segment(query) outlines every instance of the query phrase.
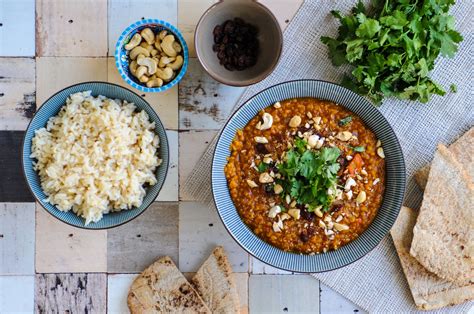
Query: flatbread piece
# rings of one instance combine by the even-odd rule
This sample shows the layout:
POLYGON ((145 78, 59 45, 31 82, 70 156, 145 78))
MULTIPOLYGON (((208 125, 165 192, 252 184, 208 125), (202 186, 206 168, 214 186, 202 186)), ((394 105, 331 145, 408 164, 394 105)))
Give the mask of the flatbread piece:
POLYGON ((213 251, 211 255, 204 263, 192 279, 191 282, 202 298, 213 313, 239 313, 240 309, 239 298, 231 267, 223 248, 219 246, 213 251))
POLYGON ((457 285, 442 279, 426 270, 416 259, 409 254, 411 244, 413 236, 413 228, 416 222, 416 212, 408 207, 402 207, 397 220, 391 230, 391 234, 404 272, 417 308, 421 310, 432 310, 441 308, 446 306, 458 304, 474 299, 474 284, 457 285))
POLYGON ((411 245, 410 254, 417 259, 419 263, 431 272, 446 280, 461 285, 474 282, 474 186, 471 179, 460 163, 456 160, 454 155, 443 145, 438 145, 431 167, 428 181, 419 215, 413 231, 413 240, 411 245))
MULTIPOLYGON (((474 127, 473 127, 465 133, 457 140, 451 144, 448 148, 456 157, 457 160, 462 164, 463 164, 471 178, 474 178, 474 157, 473 159, 474 151, 474 127)), ((425 189, 427 183, 430 170, 430 163, 417 171, 414 176, 416 181, 421 189, 425 189)))
POLYGON ((209 309, 199 295, 178 269, 169 257, 162 257, 146 269, 135 279, 130 288, 128 296, 128 305, 132 314, 137 313, 156 313, 160 312, 171 313, 210 313, 209 309))

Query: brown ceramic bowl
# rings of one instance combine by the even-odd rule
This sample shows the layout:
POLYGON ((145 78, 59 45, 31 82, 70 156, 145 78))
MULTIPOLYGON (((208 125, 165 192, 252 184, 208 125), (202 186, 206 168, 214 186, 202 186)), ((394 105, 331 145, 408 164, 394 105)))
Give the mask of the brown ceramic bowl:
POLYGON ((216 80, 226 85, 239 86, 246 86, 254 84, 262 80, 272 72, 278 63, 281 53, 283 41, 282 32, 277 20, 270 10, 263 5, 253 0, 222 0, 209 8, 202 16, 196 28, 195 35, 195 47, 198 59, 208 74, 216 80), (237 17, 242 18, 246 22, 255 26, 259 29, 258 37, 260 48, 256 65, 241 71, 229 71, 220 64, 216 53, 212 49, 214 42, 213 31, 216 25, 220 25, 227 20, 233 19, 237 17))

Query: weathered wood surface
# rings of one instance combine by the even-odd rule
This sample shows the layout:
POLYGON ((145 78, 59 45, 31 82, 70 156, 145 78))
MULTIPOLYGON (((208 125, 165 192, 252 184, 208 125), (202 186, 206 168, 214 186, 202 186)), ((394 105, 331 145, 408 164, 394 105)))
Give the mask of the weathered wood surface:
POLYGON ((25 181, 23 174, 22 165, 20 159, 22 148, 22 143, 24 135, 24 131, 0 131, 0 202, 33 202, 34 199, 25 181))
POLYGON ((35 256, 37 273, 67 273, 90 272, 107 272, 107 230, 90 230, 82 229, 70 226, 58 220, 48 213, 42 208, 40 204, 36 204, 36 247, 35 256))
POLYGON ((338 293, 322 283, 320 283, 320 313, 336 314, 341 313, 352 313, 363 314, 367 312, 362 309, 358 306, 338 293))
POLYGON ((139 273, 161 256, 170 256, 177 264, 178 258, 178 202, 155 202, 141 215, 134 220, 124 225, 108 230, 107 249, 107 271, 110 273, 139 273))
POLYGON ((169 153, 170 161, 167 176, 163 186, 156 200, 157 201, 178 201, 179 197, 179 176, 178 172, 179 156, 178 150, 179 145, 178 140, 178 131, 170 131, 166 130, 167 135, 169 144, 169 153))
POLYGON ((88 81, 107 81, 107 58, 73 57, 41 57, 36 59, 36 74, 37 80, 36 89, 36 98, 38 108, 45 101, 54 94, 64 88, 77 83, 88 81))
MULTIPOLYGON (((66 56, 70 57, 75 56, 81 56, 94 57, 107 55, 107 0, 56 1, 50 0, 36 0, 36 56, 66 56)), ((63 76, 67 76, 66 71, 63 76)))
POLYGON ((34 274, 29 276, 0 276, 0 313, 32 313, 34 309, 34 290, 35 278, 34 274))
POLYGON ((35 90, 35 60, 32 58, 0 58, 0 130, 25 130, 30 120, 36 111, 35 90))
POLYGON ((106 297, 107 281, 106 274, 79 274, 40 274, 36 275, 35 292, 35 304, 34 309, 35 313, 91 313, 106 313, 106 297))
POLYGON ((280 313, 284 312, 301 313, 319 313, 319 281, 307 275, 251 275, 249 279, 249 305, 250 313, 280 313))
POLYGON ((173 25, 177 25, 177 12, 178 0, 173 0, 108 0, 108 52, 109 56, 113 56, 115 51, 115 45, 121 33, 131 24, 142 19, 159 19, 170 23, 173 25))
POLYGON ((0 275, 34 275, 34 258, 35 236, 35 203, 0 203, 0 275))
POLYGON ((137 276, 137 274, 110 274, 107 278, 107 313, 121 313, 126 314, 130 313, 128 308, 127 301, 128 292, 131 285, 134 280, 137 276))
POLYGON ((225 248, 232 267, 235 272, 248 272, 248 255, 230 236, 221 222, 216 212, 205 205, 201 203, 193 202, 180 202, 179 207, 179 269, 183 272, 193 272, 197 271, 201 264, 211 253, 216 246, 221 245, 225 248))
POLYGON ((35 0, 19 0, 15 1, 0 1, 0 56, 8 56, 21 57, 28 56, 33 57, 35 54, 35 0))

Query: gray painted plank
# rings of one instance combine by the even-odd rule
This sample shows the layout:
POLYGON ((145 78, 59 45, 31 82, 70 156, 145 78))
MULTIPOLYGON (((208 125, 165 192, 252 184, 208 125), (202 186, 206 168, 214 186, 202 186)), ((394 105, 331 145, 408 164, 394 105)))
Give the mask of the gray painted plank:
POLYGON ((0 275, 35 275, 34 265, 35 231, 35 203, 0 203, 0 275))
POLYGON ((108 266, 107 269, 109 273, 139 273, 161 256, 170 256, 177 264, 178 260, 178 202, 154 202, 143 214, 132 221, 119 227, 108 230, 107 241, 107 262, 108 266))

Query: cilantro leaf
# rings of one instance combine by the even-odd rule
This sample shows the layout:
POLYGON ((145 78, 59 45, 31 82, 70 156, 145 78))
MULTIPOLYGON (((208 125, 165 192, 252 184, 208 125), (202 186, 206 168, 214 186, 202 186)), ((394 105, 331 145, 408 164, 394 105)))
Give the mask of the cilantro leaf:
POLYGON ((344 126, 348 124, 352 121, 352 116, 348 116, 344 118, 340 120, 339 120, 338 124, 340 125, 338 126, 344 126))
POLYGON ((264 172, 269 168, 268 164, 266 164, 262 162, 261 161, 257 167, 258 171, 258 172, 262 173, 264 172))

